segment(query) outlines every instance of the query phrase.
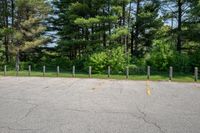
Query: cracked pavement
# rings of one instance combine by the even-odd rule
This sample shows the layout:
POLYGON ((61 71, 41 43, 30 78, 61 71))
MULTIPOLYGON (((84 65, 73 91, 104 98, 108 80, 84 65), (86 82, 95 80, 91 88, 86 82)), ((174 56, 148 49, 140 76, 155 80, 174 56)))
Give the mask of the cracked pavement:
POLYGON ((200 84, 194 83, 159 82, 154 82, 150 81, 149 85, 151 89, 151 94, 150 96, 146 94, 146 81, 113 80, 89 79, 67 78, 62 78, 12 77, 0 77, 0 133, 196 133, 200 131, 200 84))

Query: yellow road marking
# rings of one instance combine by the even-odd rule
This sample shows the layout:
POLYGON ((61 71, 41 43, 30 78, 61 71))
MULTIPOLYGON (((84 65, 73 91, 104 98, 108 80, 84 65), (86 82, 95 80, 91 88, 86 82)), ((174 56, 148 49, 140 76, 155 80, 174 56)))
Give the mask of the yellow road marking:
POLYGON ((200 90, 200 86, 199 86, 196 84, 195 83, 193 89, 200 90))
POLYGON ((149 81, 147 81, 146 84, 146 93, 149 97, 151 94, 151 90, 149 81))

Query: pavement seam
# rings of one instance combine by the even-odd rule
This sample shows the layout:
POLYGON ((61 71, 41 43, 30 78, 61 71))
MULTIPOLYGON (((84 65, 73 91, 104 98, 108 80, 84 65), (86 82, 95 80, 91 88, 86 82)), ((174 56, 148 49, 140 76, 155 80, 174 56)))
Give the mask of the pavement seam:
POLYGON ((140 114, 141 114, 143 115, 137 118, 141 118, 145 123, 152 125, 158 129, 159 129, 159 130, 161 133, 165 133, 166 132, 162 130, 164 129, 160 128, 162 127, 160 126, 155 122, 151 122, 153 121, 147 120, 146 116, 147 118, 147 114, 144 112, 136 105, 137 109, 140 114))

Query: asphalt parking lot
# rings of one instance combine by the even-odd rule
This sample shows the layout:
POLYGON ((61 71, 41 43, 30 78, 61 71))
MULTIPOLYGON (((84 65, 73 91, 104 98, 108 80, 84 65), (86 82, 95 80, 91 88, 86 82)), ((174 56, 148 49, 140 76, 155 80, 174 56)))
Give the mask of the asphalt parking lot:
POLYGON ((90 79, 56 78, 38 78, 34 77, 30 78, 4 77, 0 77, 0 133, 200 133, 200 84, 192 83, 159 82, 145 81, 111 80, 90 79))

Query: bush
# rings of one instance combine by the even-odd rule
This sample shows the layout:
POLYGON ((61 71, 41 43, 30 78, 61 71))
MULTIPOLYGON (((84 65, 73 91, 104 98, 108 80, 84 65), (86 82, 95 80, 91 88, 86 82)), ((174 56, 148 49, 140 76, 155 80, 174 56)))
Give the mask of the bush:
MULTIPOLYGON (((33 63, 29 62, 20 62, 19 66, 20 68, 19 67, 20 71, 28 70, 28 66, 31 65, 33 68, 33 63)), ((15 66, 15 64, 13 65, 15 66)), ((15 67, 13 68, 15 69, 15 67)))
POLYGON ((189 58, 190 62, 190 65, 193 69, 195 67, 199 67, 200 69, 200 48, 198 49, 192 53, 190 55, 190 60, 189 58))
POLYGON ((32 61, 32 64, 29 64, 32 66, 33 70, 37 70, 40 71, 42 70, 42 66, 45 65, 47 70, 50 71, 48 70, 52 71, 56 71, 56 67, 59 66, 60 66, 61 71, 63 70, 67 70, 72 69, 72 63, 69 59, 68 57, 55 55, 46 54, 46 53, 41 57, 37 59, 39 60, 36 60, 32 61))
POLYGON ((129 64, 130 73, 135 74, 142 74, 146 73, 147 60, 149 59, 149 55, 148 53, 145 57, 141 58, 135 58, 137 57, 132 58, 132 61, 130 66, 129 64))
POLYGON ((120 47, 116 48, 115 48, 110 51, 110 53, 108 50, 107 55, 108 59, 107 62, 108 62, 107 66, 111 66, 113 72, 117 73, 118 71, 119 73, 124 71, 125 67, 127 66, 127 62, 129 62, 128 59, 130 59, 130 56, 127 60, 127 57, 124 51, 124 48, 120 47))
POLYGON ((118 48, 114 48, 111 50, 107 50, 100 52, 92 54, 86 62, 84 67, 88 69, 88 66, 92 66, 92 72, 95 73, 101 73, 106 71, 109 65, 111 68, 112 72, 116 73, 117 72, 123 72, 127 64, 127 61, 126 56, 122 47, 116 47, 118 48))
POLYGON ((172 61, 173 55, 173 51, 169 44, 165 41, 160 40, 156 40, 155 42, 154 40, 154 44, 152 49, 150 53, 150 55, 147 60, 147 65, 149 65, 157 69, 158 70, 168 70, 169 67, 172 61))
MULTIPOLYGON (((85 61, 86 63, 86 58, 85 57, 81 57, 83 58, 75 59, 72 64, 72 65, 76 66, 76 71, 79 72, 84 71, 85 70, 84 65, 85 61)), ((88 72, 88 69, 87 70, 88 72)))
POLYGON ((173 66, 175 70, 175 71, 182 72, 187 72, 191 70, 191 68, 189 64, 190 63, 189 60, 189 56, 187 54, 181 53, 182 54, 175 52, 174 52, 172 60, 172 62, 171 66, 173 66))
POLYGON ((108 57, 106 52, 98 52, 100 53, 95 53, 89 57, 89 59, 86 64, 85 67, 87 67, 86 69, 89 67, 87 66, 92 66, 92 71, 95 73, 100 73, 106 70, 107 65, 108 57))

